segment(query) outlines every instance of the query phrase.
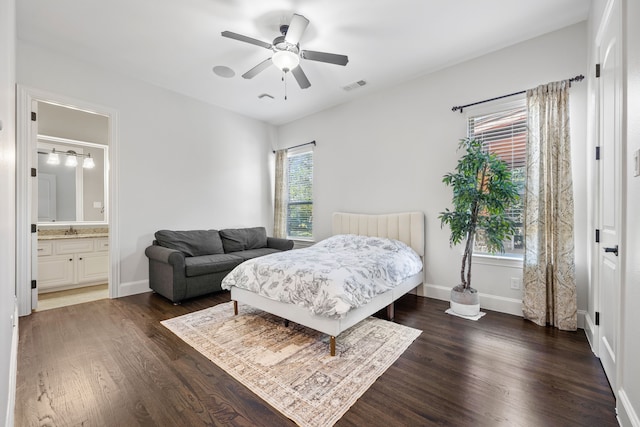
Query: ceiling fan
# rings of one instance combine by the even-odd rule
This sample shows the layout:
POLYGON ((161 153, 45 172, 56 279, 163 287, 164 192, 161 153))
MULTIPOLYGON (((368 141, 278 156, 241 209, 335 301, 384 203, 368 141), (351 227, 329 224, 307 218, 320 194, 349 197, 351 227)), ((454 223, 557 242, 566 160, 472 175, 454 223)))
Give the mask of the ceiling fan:
POLYGON ((301 89, 305 89, 311 86, 310 82, 300 66, 300 58, 345 66, 348 62, 348 56, 329 53, 305 50, 300 50, 299 42, 304 32, 309 24, 309 20, 298 14, 294 14, 289 24, 280 26, 281 36, 276 37, 273 42, 269 43, 229 31, 222 31, 222 36, 256 45, 273 51, 273 56, 260 63, 241 76, 246 79, 251 79, 267 68, 272 64, 285 73, 291 72, 301 89))

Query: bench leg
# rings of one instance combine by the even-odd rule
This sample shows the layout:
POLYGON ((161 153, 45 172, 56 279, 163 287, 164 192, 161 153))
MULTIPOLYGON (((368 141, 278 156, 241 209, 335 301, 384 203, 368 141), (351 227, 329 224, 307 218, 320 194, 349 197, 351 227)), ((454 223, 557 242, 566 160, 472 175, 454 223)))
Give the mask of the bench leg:
POLYGON ((330 336, 330 354, 331 356, 335 356, 336 339, 335 336, 330 336))
POLYGON ((233 303, 234 311, 234 315, 238 315, 238 302, 234 300, 233 303))

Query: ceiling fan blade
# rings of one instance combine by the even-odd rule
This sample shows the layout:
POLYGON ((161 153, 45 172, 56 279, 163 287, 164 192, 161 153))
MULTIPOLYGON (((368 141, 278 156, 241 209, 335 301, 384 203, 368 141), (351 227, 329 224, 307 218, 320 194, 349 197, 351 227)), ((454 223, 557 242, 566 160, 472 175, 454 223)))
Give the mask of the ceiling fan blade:
POLYGON ((246 36, 232 32, 228 31, 224 31, 220 34, 225 37, 241 41, 259 46, 267 49, 271 49, 272 44, 268 43, 246 36))
POLYGON ((301 89, 305 89, 311 86, 311 85, 308 79, 302 69, 300 65, 296 66, 291 72, 299 85, 301 89))
POLYGON ((303 50, 301 53, 302 58, 310 60, 328 63, 345 66, 348 62, 348 57, 344 55, 313 51, 303 50))
POLYGON ((271 58, 268 58, 257 65, 242 75, 242 77, 246 79, 250 79, 254 77, 261 72, 267 68, 272 64, 271 58))
POLYGON ((297 45, 299 42, 301 37, 309 24, 309 20, 302 15, 294 14, 291 20, 287 31, 285 37, 285 41, 294 45, 297 45))

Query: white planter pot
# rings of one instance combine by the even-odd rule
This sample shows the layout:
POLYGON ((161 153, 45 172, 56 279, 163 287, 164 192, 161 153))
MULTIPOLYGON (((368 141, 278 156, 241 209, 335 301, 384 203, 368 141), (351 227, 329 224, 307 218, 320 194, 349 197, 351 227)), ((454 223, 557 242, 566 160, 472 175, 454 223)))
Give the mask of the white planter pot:
POLYGON ((464 290, 462 289, 462 285, 458 285, 452 289, 451 293, 450 304, 451 309, 457 314, 463 316, 477 316, 480 312, 479 294, 476 289, 471 288, 464 290))
POLYGON ((457 314, 462 316, 466 316, 470 317, 478 315, 480 312, 480 304, 463 304, 457 303, 453 301, 450 301, 450 306, 453 311, 457 314))

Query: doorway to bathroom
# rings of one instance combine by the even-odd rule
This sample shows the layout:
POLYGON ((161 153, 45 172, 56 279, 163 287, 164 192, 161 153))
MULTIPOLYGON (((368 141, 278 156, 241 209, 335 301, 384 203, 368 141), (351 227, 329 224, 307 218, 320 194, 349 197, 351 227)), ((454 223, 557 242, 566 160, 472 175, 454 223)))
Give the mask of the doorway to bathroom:
POLYGON ((112 212, 114 207, 115 112, 109 109, 18 86, 18 177, 28 176, 26 180, 18 179, 17 204, 17 267, 19 315, 26 315, 32 312, 117 296, 116 239, 112 212))
POLYGON ((102 115, 42 101, 36 101, 37 121, 37 182, 32 195, 33 202, 37 207, 37 273, 37 306, 31 308, 39 311, 108 298, 108 271, 109 267, 108 240, 109 233, 108 210, 108 180, 109 116, 102 115))

